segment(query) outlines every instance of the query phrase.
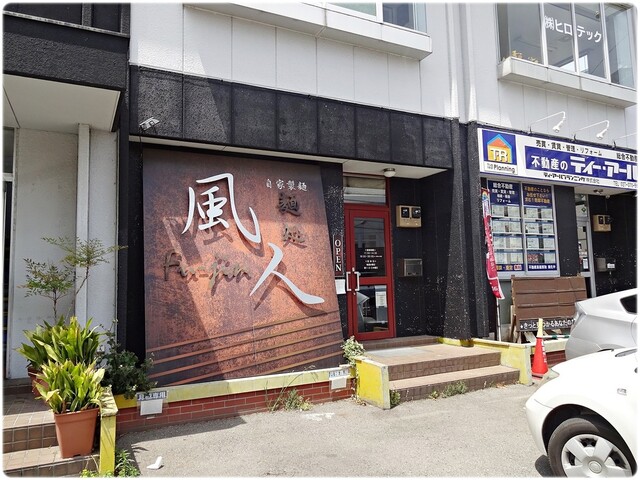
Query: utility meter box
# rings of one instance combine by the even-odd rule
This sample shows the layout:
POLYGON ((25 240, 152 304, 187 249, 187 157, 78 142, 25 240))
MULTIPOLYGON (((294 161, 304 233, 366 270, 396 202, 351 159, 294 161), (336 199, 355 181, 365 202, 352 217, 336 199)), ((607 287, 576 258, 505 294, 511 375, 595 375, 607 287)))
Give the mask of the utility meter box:
POLYGON ((410 228, 417 228, 421 227, 421 207, 417 206, 399 205, 396 208, 396 223, 397 227, 410 228))
POLYGON ((616 268, 615 259, 611 258, 599 257, 595 258, 596 270, 598 272, 606 272, 615 271, 616 268))
POLYGON ((612 223, 611 217, 608 215, 592 215, 592 228, 593 232, 610 232, 612 223))
POLYGON ((399 269, 400 273, 399 276, 404 277, 422 277, 422 259, 418 258, 400 258, 399 261, 399 269))

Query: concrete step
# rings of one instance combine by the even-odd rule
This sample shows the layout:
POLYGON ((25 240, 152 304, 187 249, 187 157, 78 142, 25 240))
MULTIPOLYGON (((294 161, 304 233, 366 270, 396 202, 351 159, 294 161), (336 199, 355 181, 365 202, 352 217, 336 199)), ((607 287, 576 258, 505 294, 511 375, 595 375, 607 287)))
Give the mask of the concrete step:
POLYGON ((21 426, 17 426, 3 429, 3 452, 6 453, 23 450, 52 447, 53 446, 58 446, 54 422, 44 422, 40 424, 33 424, 21 426))
POLYGON ((361 342, 367 352, 370 351, 412 346, 430 345, 439 343, 436 336, 423 335, 422 336, 402 337, 377 340, 370 340, 361 342))
POLYGON ((91 456, 79 456, 68 459, 63 459, 60 457, 59 448, 55 447, 40 448, 16 451, 7 453, 3 453, 3 470, 6 475, 12 477, 16 476, 41 477, 78 476, 83 469, 95 471, 99 460, 97 454, 95 459, 91 456))
POLYGON ((19 379, 4 379, 3 382, 2 387, 4 395, 27 394, 32 392, 32 384, 30 378, 21 378, 19 379))
POLYGON ((463 382, 467 387, 467 391, 477 390, 503 384, 510 384, 517 383, 519 376, 519 371, 510 367, 497 365, 493 366, 456 371, 390 381, 390 391, 400 392, 400 401, 407 401, 428 398, 433 395, 434 390, 440 396, 449 385, 455 386, 459 382, 463 382))
POLYGON ((5 395, 3 399, 3 452, 5 453, 23 450, 51 447, 57 444, 53 414, 44 402, 35 399, 32 393, 5 395))
POLYGON ((367 352, 367 356, 373 360, 388 366, 390 381, 456 371, 487 367, 501 364, 499 352, 477 347, 466 347, 454 346, 437 343, 437 344, 404 347, 367 352))
POLYGON ((8 476, 27 476, 31 477, 50 476, 77 476, 83 469, 96 470, 98 455, 95 460, 91 456, 77 457, 69 459, 61 459, 56 436, 53 413, 43 401, 36 399, 32 393, 7 394, 4 390, 3 399, 3 471, 8 476))

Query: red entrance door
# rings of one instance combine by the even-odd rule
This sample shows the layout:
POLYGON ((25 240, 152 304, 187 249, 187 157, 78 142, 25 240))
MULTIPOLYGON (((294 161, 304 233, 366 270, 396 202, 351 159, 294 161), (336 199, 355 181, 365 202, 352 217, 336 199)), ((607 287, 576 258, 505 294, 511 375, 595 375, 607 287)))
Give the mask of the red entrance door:
POLYGON ((349 334, 354 335, 357 340, 368 340, 395 337, 395 323, 393 303, 392 266, 392 256, 390 238, 390 217, 388 208, 384 207, 345 204, 345 221, 346 291, 348 303, 349 334))

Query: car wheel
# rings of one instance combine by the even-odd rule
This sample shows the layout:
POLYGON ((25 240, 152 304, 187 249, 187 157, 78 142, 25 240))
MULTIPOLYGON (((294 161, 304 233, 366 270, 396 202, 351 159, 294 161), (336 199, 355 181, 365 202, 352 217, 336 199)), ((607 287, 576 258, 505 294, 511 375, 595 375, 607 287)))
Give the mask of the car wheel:
POLYGON ((617 432, 603 422, 595 418, 571 418, 560 424, 551 435, 548 447, 548 456, 554 475, 572 477, 595 477, 632 476, 636 470, 636 464, 627 446, 617 432))

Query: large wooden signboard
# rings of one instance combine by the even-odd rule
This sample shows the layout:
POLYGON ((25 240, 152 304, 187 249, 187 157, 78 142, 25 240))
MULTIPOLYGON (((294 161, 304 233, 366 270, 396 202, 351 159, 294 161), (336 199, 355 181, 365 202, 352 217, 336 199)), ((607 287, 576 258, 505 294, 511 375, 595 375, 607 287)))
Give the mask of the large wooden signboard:
POLYGON ((333 260, 327 226, 320 171, 316 166, 160 150, 145 150, 143 170, 145 266, 145 323, 147 355, 154 355, 152 378, 162 385, 174 385, 221 379, 237 378, 316 367, 336 366, 340 363, 342 335, 335 288, 333 260))
POLYGON ((571 277, 522 277, 512 276, 511 280, 512 298, 512 312, 510 336, 514 340, 514 333, 517 332, 516 340, 520 342, 520 332, 533 332, 538 330, 538 319, 543 318, 543 330, 569 329, 573 323, 573 318, 576 312, 575 305, 576 301, 587 299, 585 279, 579 276, 571 277))

